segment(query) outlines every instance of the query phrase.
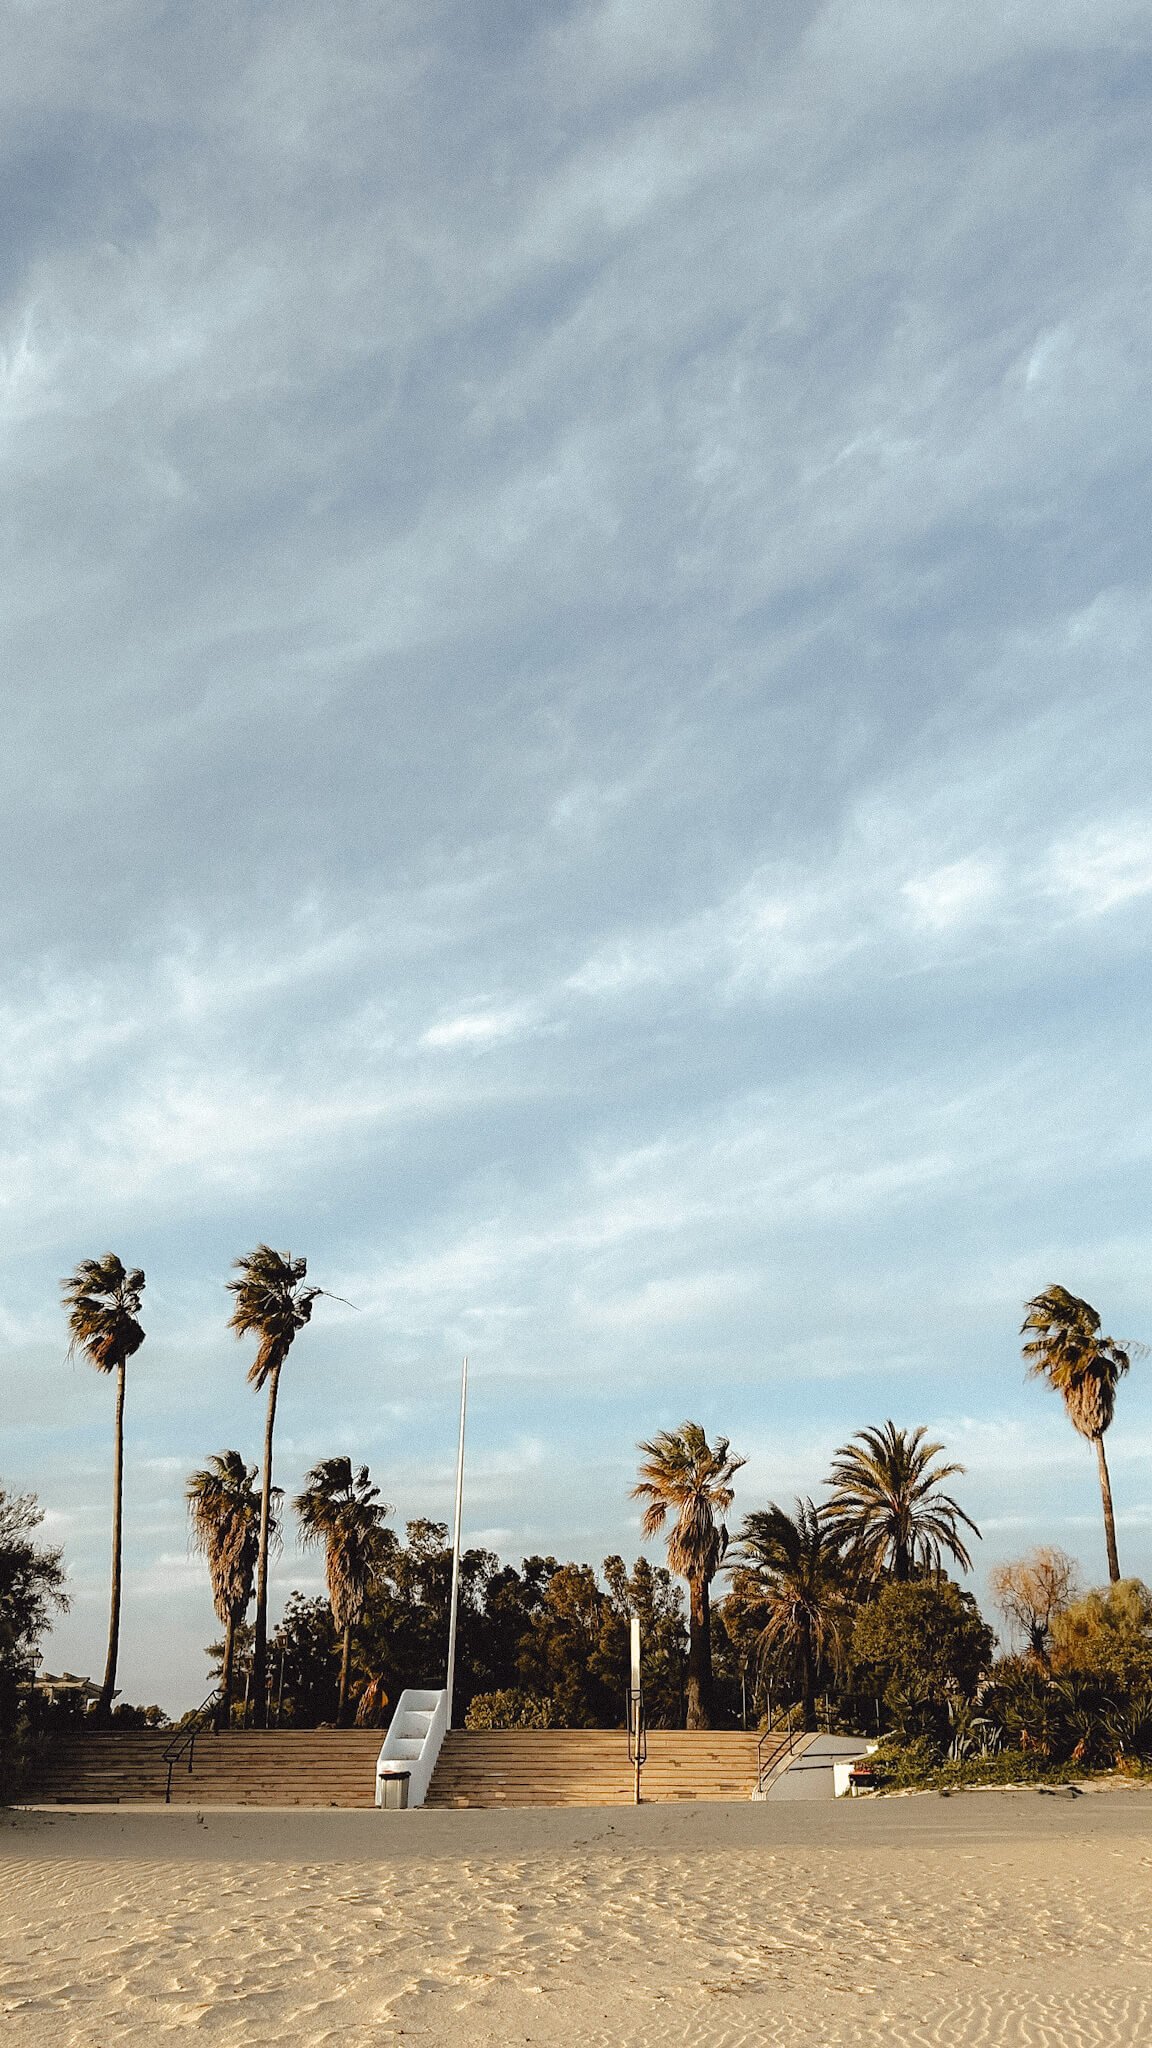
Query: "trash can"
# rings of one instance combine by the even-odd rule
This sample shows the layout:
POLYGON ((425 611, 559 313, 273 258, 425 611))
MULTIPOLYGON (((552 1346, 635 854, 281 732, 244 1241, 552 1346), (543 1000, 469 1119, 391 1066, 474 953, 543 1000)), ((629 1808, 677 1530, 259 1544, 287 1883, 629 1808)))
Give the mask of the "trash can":
POLYGON ((378 1782, 380 1796, 378 1802, 379 1806, 384 1809, 407 1809, 410 1774, 407 1770, 390 1770, 379 1773, 378 1782))

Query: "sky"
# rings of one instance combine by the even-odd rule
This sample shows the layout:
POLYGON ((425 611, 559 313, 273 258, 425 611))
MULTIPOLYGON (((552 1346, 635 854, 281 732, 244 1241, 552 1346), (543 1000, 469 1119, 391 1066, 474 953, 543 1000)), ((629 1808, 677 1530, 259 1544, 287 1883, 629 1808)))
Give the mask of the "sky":
MULTIPOLYGON (((210 1451, 259 1448, 262 1409, 227 1321, 230 1262, 261 1240, 306 1257, 324 1300, 284 1371, 275 1477, 291 1491, 322 1455, 367 1461, 396 1518, 450 1514, 460 1355, 473 1365, 465 1537, 505 1554, 637 1555, 636 1440, 692 1417, 745 1455, 734 1513, 821 1489, 835 1448, 866 1423, 924 1424, 968 1470, 954 1490, 984 1531, 975 1571, 1049 1540, 1105 1576, 1094 1454, 1020 1362, 1022 1303, 1054 1280, 1091 1299, 1117 1338, 1152 1340, 1152 1111, 1147 1070, 1152 837, 1148 766, 1152 22, 1141 0, 346 0, 206 1, 2 0, 0 304, 4 723, 0 1172, 0 1481, 38 1494, 73 1592, 44 1660, 99 1675, 106 1624, 113 1387, 67 1351, 59 1277, 107 1248, 146 1268, 145 1342, 128 1380, 123 1696, 182 1708, 206 1692, 214 1623, 204 1567, 189 1551, 182 1482, 210 1451)), ((1109 1438, 1123 1569, 1152 1576, 1152 1361, 1135 1361, 1109 1438)), ((320 1563, 287 1543, 273 1591, 321 1590, 320 1563)))

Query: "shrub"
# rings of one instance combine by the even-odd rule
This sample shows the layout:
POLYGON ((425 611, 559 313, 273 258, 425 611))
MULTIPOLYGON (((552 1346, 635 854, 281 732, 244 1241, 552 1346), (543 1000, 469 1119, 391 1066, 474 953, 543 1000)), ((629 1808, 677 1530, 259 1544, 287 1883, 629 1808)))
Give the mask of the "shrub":
POLYGON ((516 1688, 509 1688, 499 1691, 476 1695, 468 1709, 464 1726, 470 1730, 521 1729, 545 1729, 554 1725, 554 1706, 550 1698, 516 1688))

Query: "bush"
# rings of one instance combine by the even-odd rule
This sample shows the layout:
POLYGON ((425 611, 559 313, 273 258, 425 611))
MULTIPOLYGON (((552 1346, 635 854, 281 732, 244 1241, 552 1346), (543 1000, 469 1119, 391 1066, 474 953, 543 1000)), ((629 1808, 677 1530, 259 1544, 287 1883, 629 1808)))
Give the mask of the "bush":
POLYGON ((550 1698, 514 1688, 477 1695, 468 1708, 464 1726, 470 1730, 523 1729, 545 1729, 554 1725, 554 1705, 550 1698))
POLYGON ((934 1744, 922 1738, 906 1743, 888 1741, 872 1756, 877 1791, 926 1790, 942 1791, 1046 1782, 1067 1783, 1075 1773, 1035 1753, 1015 1748, 1001 1750, 992 1755, 945 1761, 934 1744))

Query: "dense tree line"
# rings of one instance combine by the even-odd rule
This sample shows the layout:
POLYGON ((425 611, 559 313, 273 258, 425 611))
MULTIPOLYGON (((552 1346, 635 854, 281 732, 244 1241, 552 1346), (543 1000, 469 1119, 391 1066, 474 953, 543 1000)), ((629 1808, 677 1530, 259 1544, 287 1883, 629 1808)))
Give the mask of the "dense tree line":
MULTIPOLYGON (((653 1725, 704 1726, 789 1717, 801 1724, 885 1729, 936 1751, 1008 1744, 1046 1754, 1133 1753, 1152 1686, 1152 1594, 1121 1577, 1105 1437, 1134 1347, 1103 1335, 1097 1311, 1058 1285, 1025 1304, 1024 1363, 1061 1395, 1071 1423, 1097 1452, 1110 1591, 1082 1596, 1052 1550, 998 1569, 992 1585, 1015 1645, 997 1661, 992 1631, 949 1570, 969 1571, 977 1527, 948 1488, 963 1472, 921 1428, 864 1428, 832 1455, 825 1499, 763 1504, 727 1529, 741 1456, 693 1420, 645 1440, 633 1495, 643 1503, 643 1534, 665 1538, 668 1567, 610 1557, 601 1566, 534 1556, 513 1567, 486 1550, 467 1551, 462 1566, 457 1698, 474 1720, 609 1726, 623 1721, 629 1616, 642 1616, 647 1711, 653 1725)), ((283 1369, 323 1290, 307 1282, 307 1261, 262 1245, 236 1262, 230 1328, 256 1345, 247 1378, 264 1397, 263 1458, 254 1465, 232 1448, 215 1453, 186 1483, 194 1539, 206 1558, 222 1638, 216 1648, 220 1722, 383 1720, 402 1688, 443 1683, 451 1559, 443 1525, 414 1520, 401 1539, 368 1469, 343 1453, 320 1460, 291 1504, 273 1482, 274 1433, 283 1369), (328 1598, 292 1595, 276 1627, 268 1627, 268 1562, 291 1513, 302 1542, 322 1551, 328 1598)), ((119 1641, 126 1369, 143 1344, 144 1274, 111 1255, 81 1263, 63 1285, 73 1347, 116 1383, 109 1648, 96 1718, 112 1713, 119 1641)), ((10 1675, 27 1656, 61 1588, 59 1558, 42 1551, 41 1605, 26 1626, 1 1621, 0 1654, 10 1675)))

